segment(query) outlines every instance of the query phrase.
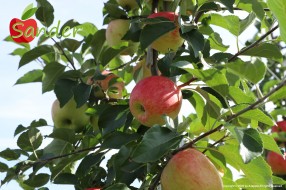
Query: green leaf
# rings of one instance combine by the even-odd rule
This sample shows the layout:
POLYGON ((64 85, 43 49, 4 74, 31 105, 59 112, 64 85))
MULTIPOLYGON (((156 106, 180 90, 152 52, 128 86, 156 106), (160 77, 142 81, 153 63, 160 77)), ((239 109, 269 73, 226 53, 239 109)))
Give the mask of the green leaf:
POLYGON ((126 18, 126 16, 127 16, 125 11, 122 9, 120 9, 118 5, 113 3, 111 3, 107 2, 109 3, 104 3, 104 7, 105 11, 109 14, 110 17, 115 18, 126 18))
POLYGON ((12 42, 13 43, 21 46, 28 50, 30 50, 30 44, 28 43, 17 43, 12 39, 11 35, 9 35, 3 40, 7 42, 12 42))
POLYGON ((229 89, 229 96, 236 104, 253 103, 254 103, 256 99, 254 98, 256 97, 246 94, 246 92, 245 92, 239 88, 234 86, 230 86, 229 89))
POLYGON ((93 56, 95 60, 95 62, 99 62, 99 61, 104 44, 106 40, 106 39, 105 35, 106 31, 105 29, 102 29, 98 31, 94 34, 90 43, 91 48, 92 47, 91 51, 93 56))
POLYGON ((108 190, 116 190, 114 189, 119 190, 130 190, 130 188, 129 188, 124 184, 120 183, 116 183, 118 184, 115 184, 105 189, 108 190))
POLYGON ((211 34, 210 34, 208 39, 210 42, 210 46, 214 49, 221 50, 219 51, 225 52, 228 48, 229 46, 223 44, 222 40, 219 34, 215 32, 211 34))
POLYGON ((228 94, 228 90, 229 86, 226 76, 226 71, 224 70, 220 70, 213 68, 205 70, 195 69, 193 68, 192 64, 191 64, 187 62, 181 61, 176 63, 175 62, 174 66, 185 70, 189 73, 198 78, 204 82, 210 87, 211 87, 219 93, 224 97, 228 94))
MULTIPOLYGON (((228 143, 223 146, 219 146, 219 151, 223 154, 226 159, 227 163, 232 166, 239 171, 242 171, 245 177, 245 178, 249 179, 247 184, 252 185, 267 185, 272 184, 272 173, 271 169, 263 157, 260 156, 253 160, 247 164, 244 163, 238 151, 238 145, 236 144, 228 144, 228 143)), ((245 184, 240 184, 243 185, 247 185, 245 184)))
POLYGON ((286 181, 283 179, 277 176, 272 176, 273 182, 273 184, 282 185, 286 184, 286 181))
POLYGON ((44 148, 43 153, 43 158, 48 158, 56 156, 58 156, 69 153, 73 148, 71 144, 69 142, 58 139, 53 139, 53 141, 44 148))
POLYGON ((4 163, 0 162, 0 172, 7 172, 9 168, 8 165, 7 165, 4 163))
POLYGON ((212 24, 218 26, 219 26, 227 30, 231 33, 236 36, 239 36, 240 28, 239 19, 240 18, 234 15, 230 15, 224 16, 217 14, 213 13, 215 14, 205 14, 202 18, 202 19, 206 19, 208 24, 212 24), (209 20, 208 16, 212 17, 209 20))
POLYGON ((276 142, 273 138, 272 136, 261 133, 258 135, 260 135, 262 142, 263 140, 263 145, 264 149, 265 149, 275 152, 279 154, 281 154, 280 148, 278 146, 276 142))
POLYGON ((92 87, 91 85, 88 85, 84 83, 80 83, 73 89, 74 93, 74 98, 76 102, 77 106, 77 108, 81 107, 82 106, 87 102, 89 98, 91 93, 92 87))
POLYGON ((278 101, 282 99, 285 99, 286 97, 286 86, 283 86, 283 87, 271 95, 269 98, 270 101, 278 101))
POLYGON ((246 30, 253 22, 255 20, 256 16, 252 11, 246 18, 240 21, 240 30, 239 34, 240 34, 246 30))
POLYGON ((53 23, 54 19, 54 9, 52 5, 46 0, 36 0, 38 4, 38 8, 36 12, 36 17, 44 26, 48 27, 53 23))
POLYGON ((6 149, 0 152, 0 157, 1 157, 9 161, 12 160, 17 160, 20 156, 21 155, 19 151, 8 148, 6 148, 6 149))
POLYGON ((136 148, 133 153, 131 157, 135 162, 142 163, 154 162, 159 159, 163 156, 171 149, 177 147, 180 142, 182 138, 178 133, 174 132, 167 128, 163 127, 156 125, 158 126, 154 126, 147 131, 144 135, 142 140, 138 146, 136 148))
POLYGON ((240 54, 243 55, 247 55, 252 56, 263 57, 275 60, 275 61, 282 62, 283 60, 282 54, 280 50, 277 46, 277 45, 272 44, 268 43, 260 43, 252 48, 240 54))
POLYGON ((253 63, 249 62, 244 62, 241 60, 236 60, 236 61, 229 63, 226 64, 226 69, 227 67, 228 71, 237 75, 241 78, 242 78, 246 79, 255 84, 257 83, 264 78, 266 71, 266 65, 261 61, 257 60, 253 63))
POLYGON ((79 34, 85 37, 89 36, 90 35, 94 35, 98 30, 96 26, 92 23, 88 22, 84 22, 86 23, 81 24, 78 26, 77 27, 78 29, 77 34, 79 34))
POLYGON ((81 178, 88 174, 92 168, 94 166, 98 164, 103 158, 104 154, 102 153, 92 153, 94 154, 90 154, 85 157, 81 162, 78 167, 76 171, 76 175, 81 178))
POLYGON ((77 82, 72 80, 66 79, 58 79, 55 85, 54 91, 56 95, 56 96, 60 103, 60 107, 62 107, 73 97, 74 93, 73 94, 73 89, 77 84, 77 82))
POLYGON ((56 184, 70 184, 75 185, 79 183, 77 176, 73 174, 69 173, 61 173, 54 179, 53 183, 56 184))
POLYGON ((263 150, 263 143, 257 130, 251 128, 243 129, 235 128, 234 131, 235 129, 236 136, 240 144, 239 148, 240 150, 240 155, 241 155, 244 162, 244 163, 248 163, 252 160, 256 158, 262 154, 263 150))
POLYGON ((250 13, 253 12, 256 14, 257 18, 261 20, 261 22, 264 18, 265 14, 264 8, 261 2, 257 0, 240 0, 237 6, 237 7, 243 9, 241 10, 245 10, 250 13))
POLYGON ((194 29, 190 31, 182 34, 182 37, 190 44, 194 51, 195 55, 195 57, 198 57, 200 50, 201 52, 204 48, 204 37, 198 30, 194 29))
POLYGON ((22 20, 26 20, 34 15, 37 10, 37 8, 33 8, 33 3, 32 3, 28 5, 24 10, 21 17, 22 20))
POLYGON ((277 19, 279 24, 280 34, 283 41, 286 42, 286 19, 285 21, 286 13, 286 5, 284 0, 267 0, 268 6, 273 13, 277 19))
POLYGON ((101 146, 101 148, 106 149, 120 149, 122 145, 124 145, 139 138, 139 135, 135 133, 133 134, 127 134, 122 132, 116 131, 112 133, 105 137, 103 142, 101 146))
POLYGON ((21 59, 19 63, 19 68, 38 58, 49 53, 54 53, 55 51, 53 47, 54 46, 46 45, 41 45, 43 46, 38 46, 31 50, 25 53, 21 59))
POLYGON ((14 56, 17 55, 21 57, 28 51, 30 51, 26 48, 16 48, 18 49, 13 49, 15 50, 11 53, 9 54, 14 56))
MULTIPOLYGON (((270 116, 259 109, 257 108, 248 111, 240 115, 239 117, 247 119, 249 119, 253 120, 258 121, 265 124, 269 126, 274 126, 275 124, 270 116)), ((232 112, 235 113, 236 113, 246 108, 248 106, 246 105, 240 104, 242 105, 237 105, 232 108, 232 112)))
POLYGON ((15 84, 22 84, 34 82, 41 82, 42 80, 43 73, 42 70, 38 69, 36 70, 34 70, 30 71, 23 76, 18 79, 15 84))
POLYGON ((78 41, 74 39, 66 38, 65 39, 60 42, 60 43, 62 47, 67 49, 67 50, 71 52, 75 52, 80 46, 82 42, 83 41, 78 41))
MULTIPOLYGON (((142 30, 140 37, 140 44, 142 49, 146 49, 150 44, 161 36, 175 29, 176 27, 174 23, 167 19, 163 19, 162 17, 162 22, 160 22, 160 21, 155 24, 147 24, 142 30)), ((156 20, 158 20, 157 18, 156 20)))
POLYGON ((108 48, 104 49, 101 53, 99 61, 104 68, 112 59, 116 58, 116 56, 121 55, 119 54, 127 48, 124 46, 122 47, 119 48, 121 49, 108 48))
POLYGON ((75 131, 73 129, 61 128, 54 128, 53 132, 48 136, 56 139, 60 139, 63 140, 72 144, 73 143, 76 141, 75 135, 75 131))
POLYGON ((226 6, 229 11, 229 12, 233 13, 233 5, 235 1, 236 0, 219 0, 219 2, 220 2, 224 5, 226 6))
POLYGON ((53 90, 55 86, 55 84, 59 77, 63 74, 66 67, 63 65, 57 62, 52 62, 46 65, 45 66, 43 70, 44 74, 42 85, 42 92, 45 93, 45 92, 53 90))
POLYGON ((37 128, 31 128, 27 131, 22 133, 19 137, 17 141, 17 145, 23 150, 28 151, 34 151, 38 148, 39 148, 42 142, 43 138, 40 132, 37 128))
POLYGON ((80 25, 76 20, 72 19, 69 20, 65 23, 63 24, 60 30, 59 35, 62 36, 63 32, 64 31, 68 29, 71 29, 80 25))
POLYGON ((32 187, 40 187, 46 184, 47 183, 48 183, 50 176, 50 175, 44 173, 40 173, 40 174, 29 176, 29 179, 24 181, 24 184, 28 185, 32 187))
POLYGON ((105 135, 111 132, 124 126, 127 119, 128 113, 130 112, 129 110, 129 106, 123 105, 115 105, 107 108, 103 111, 99 118, 99 126, 102 130, 102 134, 105 135))

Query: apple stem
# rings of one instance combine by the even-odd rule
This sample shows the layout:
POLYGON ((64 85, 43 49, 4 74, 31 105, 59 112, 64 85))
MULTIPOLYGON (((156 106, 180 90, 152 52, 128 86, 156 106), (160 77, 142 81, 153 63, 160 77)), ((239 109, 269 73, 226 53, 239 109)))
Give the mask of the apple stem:
POLYGON ((188 81, 178 86, 178 88, 182 89, 180 88, 187 86, 191 83, 197 80, 199 78, 194 77, 192 78, 188 81))

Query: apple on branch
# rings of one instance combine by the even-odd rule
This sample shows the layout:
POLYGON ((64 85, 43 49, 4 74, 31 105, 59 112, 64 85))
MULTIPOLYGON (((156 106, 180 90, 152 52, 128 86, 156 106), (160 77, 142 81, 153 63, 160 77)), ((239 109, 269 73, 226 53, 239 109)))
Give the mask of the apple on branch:
POLYGON ((194 149, 190 148, 179 152, 173 156, 163 170, 161 177, 162 190, 223 190, 223 185, 222 180, 218 171, 215 167, 204 154, 194 149))
POLYGON ((178 16, 176 13, 172 12, 157 12, 159 13, 154 13, 149 16, 148 18, 157 18, 161 17, 166 18, 175 23, 176 27, 174 30, 167 33, 161 36, 153 42, 152 41, 151 47, 161 53, 166 53, 170 51, 177 51, 179 47, 181 47, 184 41, 184 39, 180 36, 178 20, 178 16))
POLYGON ((112 99, 121 99, 123 96, 123 91, 125 86, 123 81, 118 81, 119 77, 113 73, 109 72, 111 71, 104 70, 102 73, 106 78, 102 80, 98 80, 94 82, 95 92, 95 97, 98 98, 104 98, 107 96, 112 99))
POLYGON ((76 133, 77 132, 81 132, 90 122, 90 116, 89 116, 84 112, 88 109, 88 105, 86 104, 78 108, 74 99, 75 98, 71 98, 63 107, 60 107, 60 103, 59 100, 55 100, 53 104, 52 105, 52 119, 56 128, 63 128, 74 129, 76 133))
POLYGON ((163 125, 165 124, 164 115, 171 117, 173 119, 177 117, 179 113, 181 107, 182 101, 182 95, 180 89, 173 81, 166 77, 160 76, 152 76, 141 80, 135 86, 130 95, 130 99, 129 104, 130 110, 134 117, 142 124, 146 126, 150 127, 156 124, 163 125))
POLYGON ((286 175, 286 163, 285 156, 286 158, 286 153, 284 153, 284 156, 281 155, 275 152, 269 151, 271 152, 268 152, 266 159, 269 165, 271 166, 271 171, 272 169, 273 174, 280 175, 286 175))

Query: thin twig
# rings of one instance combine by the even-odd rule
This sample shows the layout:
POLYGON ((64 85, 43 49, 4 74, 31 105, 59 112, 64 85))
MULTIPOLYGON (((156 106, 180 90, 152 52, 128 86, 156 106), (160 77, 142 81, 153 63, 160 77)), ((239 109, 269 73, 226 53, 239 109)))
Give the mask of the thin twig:
POLYGON ((199 78, 194 77, 192 78, 188 81, 178 86, 180 88, 187 86, 191 83, 197 80, 199 78))
POLYGON ((59 49, 60 49, 62 53, 71 65, 74 70, 77 70, 74 64, 73 60, 70 59, 65 52, 61 45, 53 38, 51 38, 59 49))
POLYGON ((232 61, 240 55, 245 52, 259 44, 260 42, 273 32, 277 29, 278 29, 279 26, 278 25, 274 27, 273 28, 263 35, 256 41, 250 45, 243 49, 239 51, 234 55, 230 58, 229 58, 228 62, 231 62, 232 61))

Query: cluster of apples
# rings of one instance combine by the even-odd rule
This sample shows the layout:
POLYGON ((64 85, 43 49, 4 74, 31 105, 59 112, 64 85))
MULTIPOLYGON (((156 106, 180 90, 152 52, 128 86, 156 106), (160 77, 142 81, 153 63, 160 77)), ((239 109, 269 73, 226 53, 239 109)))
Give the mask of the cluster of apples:
MULTIPOLYGON (((266 159, 268 163, 271 167, 273 174, 278 175, 286 175, 286 153, 283 153, 284 156, 281 155, 275 152, 269 151, 271 152, 268 152, 266 159)), ((273 126, 271 131, 272 133, 276 133, 282 138, 284 138, 283 141, 283 143, 279 142, 279 139, 275 139, 279 146, 285 148, 284 146, 286 130, 286 121, 278 121, 275 126, 273 126)))
MULTIPOLYGON (((134 117, 144 126, 151 127, 156 124, 165 125, 164 115, 173 119, 177 117, 180 111, 182 102, 182 95, 180 87, 175 84, 171 79, 163 76, 151 76, 150 68, 146 68, 145 59, 142 59, 134 69, 134 73, 139 68, 143 68, 143 79, 136 84, 131 93, 129 102, 130 110, 134 117)), ((216 190, 222 190, 223 188, 221 177, 218 171, 209 159, 201 152, 193 148, 189 148, 179 152, 173 156, 165 167, 161 176, 161 185, 163 190, 191 189, 216 190)), ((75 101, 72 98, 64 107, 60 108, 58 100, 53 104, 52 113, 54 123, 56 127, 61 127, 72 128, 78 131, 82 130, 91 120, 84 112, 88 108, 87 104, 77 109, 75 101)), ((173 12, 159 12, 150 15, 148 18, 164 17, 175 23, 177 27, 172 31, 160 37, 151 44, 151 47, 161 53, 166 53, 169 51, 175 51, 182 45, 184 41, 180 36, 178 22, 178 16, 173 12)), ((121 40, 130 28, 130 20, 116 19, 110 22, 106 30, 106 41, 108 46, 116 48, 120 47, 122 43, 128 43, 128 49, 121 54, 127 54, 134 53, 134 47, 138 46, 134 42, 121 40)), ((107 76, 104 80, 94 81, 91 78, 87 83, 100 90, 95 92, 95 97, 106 97, 118 99, 122 98, 122 92, 124 88, 124 82, 116 81, 110 82, 114 79, 118 78, 115 74, 105 71, 102 74, 107 76)), ((137 0, 117 0, 117 3, 124 8, 130 10, 138 8, 137 0)), ((88 190, 96 190, 101 188, 89 188, 88 190)))
MULTIPOLYGON (((161 18, 159 17, 165 18, 171 21, 176 25, 175 29, 161 36, 153 42, 152 41, 151 47, 161 53, 166 53, 171 50, 172 51, 176 51, 183 44, 184 40, 180 35, 179 28, 178 19, 178 15, 173 12, 157 12, 159 13, 154 13, 148 16, 148 18, 161 18)), ((130 41, 126 41, 122 40, 128 31, 130 26, 130 20, 122 19, 116 19, 111 21, 110 22, 106 30, 106 40, 108 45, 115 48, 119 47, 123 43, 128 43, 128 48, 121 54, 130 54, 134 53, 136 48, 138 47, 138 43, 130 41)), ((118 4, 124 8, 128 7, 129 8, 133 9, 138 7, 136 0, 117 0, 118 4)))

